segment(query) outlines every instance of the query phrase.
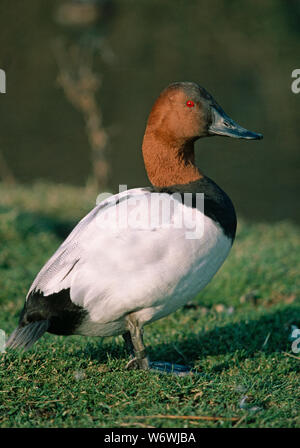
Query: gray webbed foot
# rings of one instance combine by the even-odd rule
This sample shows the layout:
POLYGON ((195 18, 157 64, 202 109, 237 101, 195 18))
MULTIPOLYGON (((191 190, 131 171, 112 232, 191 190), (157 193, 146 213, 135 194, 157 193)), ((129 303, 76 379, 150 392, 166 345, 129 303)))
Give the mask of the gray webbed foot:
POLYGON ((150 362, 149 364, 150 370, 151 370, 158 373, 167 374, 171 374, 179 376, 185 376, 193 374, 193 371, 189 368, 187 366, 165 362, 161 362, 157 361, 159 362, 150 362))
POLYGON ((129 318, 128 321, 128 332, 123 335, 126 345, 128 349, 131 354, 131 358, 127 364, 125 369, 132 370, 132 369, 149 370, 157 373, 166 374, 171 374, 179 376, 186 376, 195 373, 194 371, 187 367, 182 365, 165 362, 150 362, 147 357, 146 352, 143 341, 142 331, 134 320, 129 318))

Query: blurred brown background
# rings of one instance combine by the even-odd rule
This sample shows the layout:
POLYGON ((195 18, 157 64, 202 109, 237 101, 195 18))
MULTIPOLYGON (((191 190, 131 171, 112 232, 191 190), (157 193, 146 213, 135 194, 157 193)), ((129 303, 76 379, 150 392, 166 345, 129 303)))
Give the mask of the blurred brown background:
POLYGON ((104 128, 109 138, 106 150, 110 173, 106 190, 118 191, 118 184, 126 184, 130 187, 148 185, 141 154, 141 145, 147 116, 154 101, 162 89, 174 81, 195 81, 207 88, 230 116, 248 129, 264 133, 264 141, 249 142, 223 138, 202 139, 197 144, 197 158, 199 167, 229 193, 236 206, 238 213, 248 219, 270 221, 288 219, 300 222, 299 191, 300 96, 291 92, 291 71, 300 67, 300 0, 256 0, 244 2, 236 0, 185 1, 177 0, 116 0, 99 4, 99 18, 87 25, 79 22, 85 20, 81 14, 77 26, 63 22, 61 6, 73 2, 41 0, 20 1, 0 0, 0 67, 7 72, 7 94, 0 94, 0 149, 10 171, 18 182, 30 183, 40 179, 56 182, 85 185, 92 171, 91 150, 82 114, 69 102, 57 80, 59 68, 53 50, 53 43, 63 38, 68 43, 94 49, 94 70, 101 78, 101 84, 96 97, 103 116, 104 128))

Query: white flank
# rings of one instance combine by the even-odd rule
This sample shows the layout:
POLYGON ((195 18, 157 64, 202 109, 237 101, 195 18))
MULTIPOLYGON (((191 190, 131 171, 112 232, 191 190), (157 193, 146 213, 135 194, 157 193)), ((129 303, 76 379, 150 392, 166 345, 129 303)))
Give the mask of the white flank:
MULTIPOLYGON (((143 325, 158 319, 171 313, 191 299, 206 286, 225 260, 231 247, 231 240, 225 236, 220 226, 201 212, 181 204, 173 209, 168 221, 160 225, 160 219, 154 219, 155 225, 145 226, 142 221, 140 226, 129 226, 121 228, 107 225, 103 229, 99 223, 102 214, 107 211, 111 203, 115 203, 115 198, 122 199, 116 207, 117 212, 125 201, 143 197, 147 199, 151 193, 145 189, 135 189, 124 192, 97 205, 77 226, 39 273, 32 285, 29 293, 34 289, 42 291, 46 296, 70 287, 71 300, 88 311, 88 317, 77 331, 77 334, 107 336, 125 332, 125 316, 134 312, 139 323, 143 325), (201 238, 187 238, 195 220, 201 223, 201 238), (185 213, 184 225, 178 228, 178 213, 185 213)), ((148 201, 139 201, 139 215, 148 216, 148 201)), ((130 209, 133 213, 136 206, 133 201, 130 209)), ((160 194, 156 194, 159 201, 160 194)))

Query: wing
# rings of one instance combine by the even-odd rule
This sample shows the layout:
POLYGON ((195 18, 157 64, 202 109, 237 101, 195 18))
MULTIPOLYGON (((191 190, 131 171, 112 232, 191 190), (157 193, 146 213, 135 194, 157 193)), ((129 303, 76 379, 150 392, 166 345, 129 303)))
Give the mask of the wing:
MULTIPOLYGON (((69 288, 71 301, 87 310, 92 320, 101 323, 111 322, 130 312, 153 307, 160 307, 164 302, 164 298, 173 294, 178 282, 187 275, 196 260, 203 258, 204 265, 211 246, 215 246, 216 238, 212 237, 207 240, 186 237, 186 229, 190 230, 189 220, 193 221, 193 214, 201 217, 200 222, 204 216, 194 208, 182 206, 177 200, 172 200, 168 193, 154 193, 146 189, 133 189, 114 196, 96 206, 74 229, 69 236, 38 274, 31 287, 27 297, 34 291, 40 291, 45 297, 69 288), (182 210, 186 211, 183 222, 177 222, 182 210)), ((180 291, 177 302, 181 301, 183 296, 180 291)))
MULTIPOLYGON (((34 280, 28 292, 27 297, 34 291, 41 291, 45 296, 70 288, 72 279, 71 274, 77 264, 81 262, 86 256, 86 244, 91 238, 90 232, 96 221, 101 232, 101 221, 100 217, 101 213, 105 213, 111 206, 118 206, 121 202, 139 195, 144 195, 147 189, 132 189, 113 196, 108 199, 101 202, 77 224, 70 234, 53 255, 43 267, 34 280)), ((103 231, 107 230, 107 228, 103 228, 103 231)), ((95 235, 99 240, 99 235, 95 235)))

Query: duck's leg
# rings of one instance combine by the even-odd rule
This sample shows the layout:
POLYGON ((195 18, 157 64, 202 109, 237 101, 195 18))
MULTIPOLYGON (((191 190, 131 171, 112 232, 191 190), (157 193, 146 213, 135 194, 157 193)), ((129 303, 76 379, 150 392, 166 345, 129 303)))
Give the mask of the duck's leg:
POLYGON ((128 369, 136 369, 149 370, 149 362, 146 353, 145 347, 143 341, 143 330, 139 326, 135 319, 132 316, 128 316, 127 322, 128 332, 123 335, 126 344, 129 349, 133 352, 134 356, 128 363, 126 367, 128 369))
POLYGON ((124 340, 125 346, 127 351, 133 359, 134 355, 134 348, 131 340, 131 336, 129 331, 128 331, 122 335, 122 336, 124 340))
POLYGON ((128 332, 123 335, 124 340, 127 347, 130 351, 134 355, 128 363, 126 367, 128 369, 133 369, 152 370, 156 372, 170 374, 174 374, 179 376, 183 376, 191 374, 192 370, 185 366, 166 362, 150 362, 146 354, 146 350, 143 341, 143 331, 136 322, 134 318, 130 317, 127 319, 128 332))

